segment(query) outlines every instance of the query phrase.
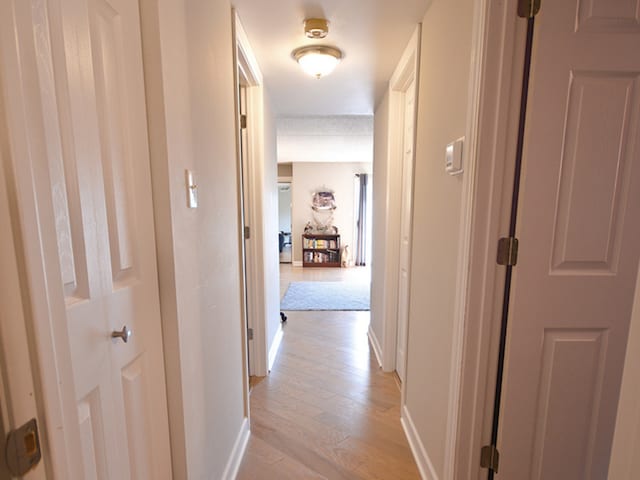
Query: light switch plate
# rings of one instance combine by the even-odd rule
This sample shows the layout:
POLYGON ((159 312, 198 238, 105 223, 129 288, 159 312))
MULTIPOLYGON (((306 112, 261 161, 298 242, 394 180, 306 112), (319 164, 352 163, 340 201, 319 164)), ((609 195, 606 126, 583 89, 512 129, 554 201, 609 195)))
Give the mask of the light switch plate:
POLYGON ((462 163, 463 153, 464 137, 462 137, 447 145, 446 149, 445 162, 445 171, 451 175, 457 175, 463 173, 463 167, 462 163))
POLYGON ((187 204, 189 208, 198 208, 198 197, 197 186, 193 172, 190 169, 185 171, 186 176, 187 198, 187 204))

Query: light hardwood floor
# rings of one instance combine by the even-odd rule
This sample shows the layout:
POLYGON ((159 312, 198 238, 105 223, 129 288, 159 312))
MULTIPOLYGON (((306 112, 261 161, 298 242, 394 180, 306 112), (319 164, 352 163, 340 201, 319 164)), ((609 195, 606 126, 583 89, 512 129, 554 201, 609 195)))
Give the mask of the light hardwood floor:
MULTIPOLYGON (((335 312, 289 312, 280 352, 270 376, 258 381, 254 380, 251 395, 251 438, 237 478, 241 480, 302 479, 356 479, 407 480, 420 478, 400 423, 400 393, 394 375, 380 371, 369 347, 366 334, 369 321, 369 312, 335 312)), ((322 280, 360 279, 369 274, 365 269, 306 269, 285 266, 282 270, 282 293, 289 281, 309 279, 322 280)))

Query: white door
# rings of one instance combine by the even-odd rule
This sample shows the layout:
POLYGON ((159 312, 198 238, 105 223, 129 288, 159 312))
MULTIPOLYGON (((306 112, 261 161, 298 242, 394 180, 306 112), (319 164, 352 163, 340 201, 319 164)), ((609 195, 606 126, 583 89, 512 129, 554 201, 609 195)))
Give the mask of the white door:
POLYGON ((526 130, 522 186, 517 232, 520 243, 519 261, 514 270, 504 388, 499 435, 500 467, 497 478, 509 479, 579 480, 606 479, 628 333, 640 247, 640 43, 639 2, 635 0, 556 0, 543 2, 535 24, 533 61, 526 130))
POLYGON ((402 171, 400 246, 400 251, 398 295, 398 320, 396 354, 396 371, 401 381, 405 379, 406 356, 409 309, 410 277, 411 247, 413 172, 414 144, 415 80, 408 85, 404 95, 403 161, 402 171))
POLYGON ((33 2, 34 19, 49 18, 49 38, 44 27, 36 47, 41 78, 40 90, 47 143, 47 164, 51 187, 49 199, 39 191, 39 204, 44 210, 53 207, 57 238, 42 239, 56 245, 64 291, 82 449, 84 479, 171 479, 170 452, 157 277, 138 2, 130 0, 51 0, 47 2, 33 2), (127 342, 111 336, 113 331, 121 331, 125 326, 133 333, 127 342), (48 62, 52 62, 52 84, 47 87, 48 62))

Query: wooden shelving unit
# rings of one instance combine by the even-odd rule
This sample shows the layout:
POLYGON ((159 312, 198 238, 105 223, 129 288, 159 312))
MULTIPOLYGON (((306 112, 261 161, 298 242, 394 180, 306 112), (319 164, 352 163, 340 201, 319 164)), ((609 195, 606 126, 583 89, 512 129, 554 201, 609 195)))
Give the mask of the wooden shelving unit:
POLYGON ((305 234, 302 236, 303 256, 303 267, 340 267, 340 235, 334 234, 305 234))

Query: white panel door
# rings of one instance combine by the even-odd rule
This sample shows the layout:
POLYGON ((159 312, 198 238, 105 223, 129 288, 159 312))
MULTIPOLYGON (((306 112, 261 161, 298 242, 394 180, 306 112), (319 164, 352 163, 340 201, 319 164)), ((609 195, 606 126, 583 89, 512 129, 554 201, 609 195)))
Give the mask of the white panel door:
POLYGON ((497 479, 587 480, 606 479, 628 333, 640 247, 640 5, 638 0, 555 0, 543 2, 535 27, 531 85, 528 107, 521 197, 517 231, 520 242, 520 255, 514 274, 499 441, 501 463, 497 479))
POLYGON ((402 171, 401 212, 398 293, 396 355, 396 371, 400 379, 404 383, 405 376, 408 323, 409 313, 410 273, 411 249, 412 213, 413 167, 414 155, 415 81, 411 81, 404 94, 404 111, 402 171))
POLYGON ((138 3, 132 0, 51 0, 47 2, 32 2, 39 18, 49 17, 49 36, 42 30, 37 44, 43 110, 48 146, 48 163, 52 197, 41 201, 52 203, 55 214, 58 253, 64 290, 82 445, 82 459, 85 479, 139 480, 171 478, 171 470, 154 233, 138 3), (127 343, 111 336, 112 332, 121 330, 125 326, 133 332, 127 343), (48 62, 52 67, 54 81, 47 88, 48 62))

